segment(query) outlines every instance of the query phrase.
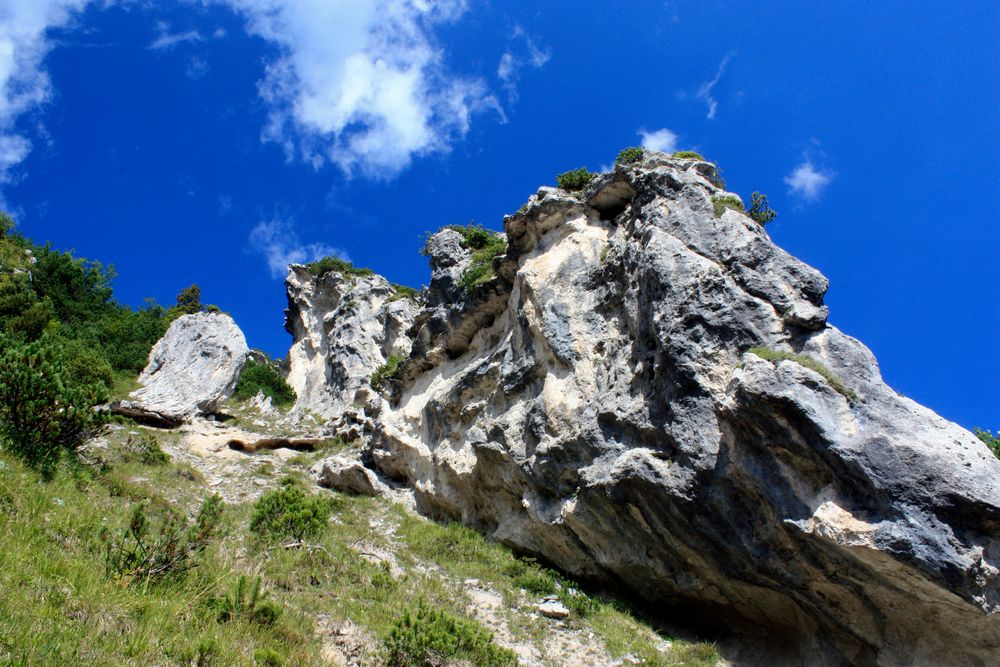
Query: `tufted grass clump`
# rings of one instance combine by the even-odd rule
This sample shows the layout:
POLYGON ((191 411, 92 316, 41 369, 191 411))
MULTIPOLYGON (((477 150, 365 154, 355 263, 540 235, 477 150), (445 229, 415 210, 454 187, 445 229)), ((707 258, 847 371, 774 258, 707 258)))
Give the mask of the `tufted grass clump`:
POLYGON ((761 347, 753 347, 747 351, 763 359, 776 363, 785 360, 793 361, 821 375, 830 385, 836 391, 845 397, 851 404, 857 400, 857 394, 843 383, 837 375, 819 361, 807 355, 795 354, 790 352, 761 347))
POLYGON ((730 209, 741 213, 745 212, 744 207, 739 198, 731 195, 721 195, 712 197, 713 210, 715 217, 718 218, 722 216, 725 210, 730 209))
POLYGON ((247 400, 254 397, 259 391, 270 398, 275 406, 284 407, 293 404, 296 399, 296 394, 272 363, 259 362, 251 358, 246 361, 240 375, 233 396, 239 400, 247 400))
POLYGON ((373 271, 367 268, 361 267, 357 267, 351 262, 338 257, 328 256, 308 264, 307 267, 313 275, 319 278, 331 272, 336 272, 348 277, 374 275, 373 271))
POLYGON ((403 360, 403 356, 391 354, 386 360, 386 362, 377 367, 371 376, 369 382, 371 387, 377 389, 381 388, 386 380, 395 376, 403 360))
POLYGON ((633 146, 622 149, 618 154, 615 161, 615 165, 622 164, 628 164, 636 162, 642 159, 645 151, 642 147, 637 147, 633 146))
POLYGON ((557 186, 562 189, 568 192, 580 191, 585 188, 596 175, 588 170, 585 166, 580 168, 561 173, 556 178, 557 186))
POLYGON ((251 532, 266 540, 273 540, 291 539, 298 542, 317 536, 326 527, 331 509, 328 500, 318 497, 310 498, 300 486, 292 478, 286 478, 280 487, 261 496, 255 504, 249 527, 251 532))
POLYGON ((687 150, 675 151, 671 156, 672 158, 677 159, 692 160, 707 161, 703 155, 695 151, 687 150))
POLYGON ((383 642, 385 666, 390 667, 421 667, 451 664, 462 661, 481 667, 512 667, 518 663, 515 653, 496 644, 491 633, 480 624, 472 620, 460 618, 442 609, 427 605, 421 600, 415 609, 408 609, 391 629, 383 642))

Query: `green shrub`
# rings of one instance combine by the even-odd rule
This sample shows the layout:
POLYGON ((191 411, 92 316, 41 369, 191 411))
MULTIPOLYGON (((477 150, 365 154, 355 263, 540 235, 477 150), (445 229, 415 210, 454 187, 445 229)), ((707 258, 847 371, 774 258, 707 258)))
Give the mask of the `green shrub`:
POLYGON ((64 454, 74 455, 84 442, 98 433, 106 422, 106 416, 93 410, 94 406, 106 400, 106 389, 96 384, 80 385, 73 382, 65 366, 61 348, 48 335, 35 342, 20 345, 0 333, 0 444, 7 450, 22 458, 26 463, 48 475, 64 454))
POLYGON ((307 267, 313 275, 319 278, 331 272, 336 272, 348 277, 357 276, 365 276, 374 275, 373 271, 367 268, 359 267, 355 267, 352 262, 336 257, 329 256, 307 264, 307 267))
POLYGON ((129 584, 136 583, 143 584, 182 574, 196 565, 194 557, 202 552, 216 533, 224 506, 221 497, 213 495, 205 499, 194 522, 186 522, 172 509, 168 510, 157 531, 151 535, 145 502, 134 505, 128 527, 117 535, 106 539, 105 565, 108 575, 129 584))
POLYGON ((277 651, 269 648, 264 648, 258 649, 254 652, 254 659, 256 663, 262 667, 283 667, 285 660, 277 651))
POLYGON ((400 299, 409 299, 417 302, 420 293, 418 289, 408 286, 395 283, 390 284, 395 293, 390 297, 390 301, 394 301, 400 299))
POLYGON ((975 435, 988 446, 992 453, 998 458, 1000 458, 1000 437, 994 435, 988 430, 976 428, 974 431, 975 435))
POLYGON ((506 236, 487 229, 479 225, 472 224, 468 226, 451 226, 447 227, 463 234, 462 246, 473 251, 470 264, 460 277, 458 283, 466 292, 471 293, 479 286, 486 283, 494 277, 493 261, 494 257, 505 253, 507 249, 507 243, 506 236))
POLYGON ((621 150, 618 154, 615 161, 615 165, 622 164, 627 164, 636 162, 642 159, 645 151, 642 147, 629 147, 621 150))
POLYGON ((285 479, 280 488, 263 494, 255 504, 250 523, 250 531, 265 539, 276 540, 290 538, 299 542, 316 535, 326 527, 330 512, 329 502, 322 498, 311 498, 291 479, 285 479))
POLYGON ((702 161, 706 161, 703 155, 697 152, 688 150, 683 150, 674 152, 671 157, 676 159, 695 160, 702 161))
POLYGON ((781 350, 776 350, 760 347, 753 347, 747 351, 761 358, 775 363, 785 360, 793 361, 821 375, 830 385, 836 391, 841 394, 852 403, 857 400, 857 394, 843 383, 839 377, 819 361, 806 355, 801 355, 781 350))
POLYGON ((404 357, 397 355, 389 355, 386 362, 377 367, 370 377, 370 384, 373 388, 378 389, 382 387, 384 381, 395 376, 404 357))
POLYGON ((761 225, 765 225, 776 218, 777 213, 769 207, 767 197, 759 192, 753 192, 751 196, 751 205, 748 211, 749 216, 761 225))
POLYGON ((175 317, 181 315, 198 313, 202 310, 201 297, 201 289, 196 283, 180 291, 176 296, 176 305, 170 310, 176 314, 175 317))
POLYGON ((420 601, 415 610, 406 610, 400 620, 396 622, 383 642, 385 667, 430 667, 464 661, 480 667, 509 667, 517 664, 516 653, 496 645, 491 634, 476 621, 458 618, 443 610, 431 607, 420 601))
POLYGON ((724 196, 713 196, 712 201, 714 214, 717 218, 721 217, 725 210, 728 209, 743 213, 744 209, 742 202, 735 196, 728 195, 724 196))
POLYGON ((139 434, 129 434, 122 445, 123 461, 128 462, 137 462, 146 465, 164 465, 170 461, 170 457, 160 446, 156 437, 146 433, 139 434))
POLYGON ((246 361, 240 375, 233 396, 239 400, 247 400, 254 397, 259 392, 270 398, 275 406, 287 406, 293 404, 296 399, 296 395, 285 379, 272 364, 259 362, 251 358, 246 361))
POLYGON ((583 189, 588 185, 595 175, 584 167, 578 169, 565 172, 557 175, 556 179, 558 187, 569 192, 578 191, 583 189))
POLYGON ((213 601, 217 612, 217 619, 220 623, 225 622, 242 621, 254 623, 264 626, 273 626, 281 616, 282 609, 278 604, 268 600, 261 590, 261 577, 256 577, 251 581, 246 575, 240 575, 237 580, 231 592, 213 601))

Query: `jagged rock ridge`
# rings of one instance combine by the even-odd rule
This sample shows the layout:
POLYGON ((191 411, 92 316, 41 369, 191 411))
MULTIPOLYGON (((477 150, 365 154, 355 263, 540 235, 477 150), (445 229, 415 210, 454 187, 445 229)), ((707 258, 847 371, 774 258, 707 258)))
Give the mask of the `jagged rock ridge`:
POLYGON ((642 160, 598 177, 580 194, 544 187, 504 223, 509 250, 493 262, 497 277, 468 295, 456 283, 469 258, 455 232, 444 231, 430 240, 432 279, 422 311, 387 318, 384 287, 368 279, 343 277, 308 281, 298 266, 288 275, 293 385, 314 411, 332 415, 346 406, 362 411, 370 439, 365 461, 380 472, 413 487, 421 511, 462 521, 525 553, 534 554, 578 577, 624 587, 653 603, 677 605, 723 626, 767 635, 808 664, 991 664, 1000 644, 997 550, 1000 515, 1000 464, 973 435, 886 387, 873 356, 863 345, 826 323, 826 278, 774 245, 761 226, 737 211, 714 212, 714 165, 647 152, 642 160), (391 392, 382 397, 358 390, 391 348, 409 352, 391 392), (839 392, 824 376, 792 360, 769 361, 747 351, 756 347, 810 356, 840 378, 850 391, 839 392))

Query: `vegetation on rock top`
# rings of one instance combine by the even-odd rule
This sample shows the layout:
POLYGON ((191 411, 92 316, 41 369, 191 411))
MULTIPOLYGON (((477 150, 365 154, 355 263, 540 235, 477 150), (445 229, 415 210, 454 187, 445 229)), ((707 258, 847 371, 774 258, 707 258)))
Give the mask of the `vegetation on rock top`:
POLYGON ((274 363, 261 362, 249 357, 242 369, 232 397, 241 400, 247 400, 253 398, 259 391, 265 396, 270 398, 275 406, 284 407, 293 404, 296 398, 296 394, 276 367, 274 363))
POLYGON ((775 363, 785 360, 792 361, 821 375, 832 388, 853 403, 857 398, 856 392, 845 385, 836 374, 816 359, 807 355, 797 354, 791 352, 761 347, 753 347, 747 351, 761 358, 775 363))
POLYGON ((574 170, 572 170, 558 174, 556 178, 557 186, 562 189, 568 192, 579 191, 585 188, 596 175, 588 170, 585 166, 574 170))

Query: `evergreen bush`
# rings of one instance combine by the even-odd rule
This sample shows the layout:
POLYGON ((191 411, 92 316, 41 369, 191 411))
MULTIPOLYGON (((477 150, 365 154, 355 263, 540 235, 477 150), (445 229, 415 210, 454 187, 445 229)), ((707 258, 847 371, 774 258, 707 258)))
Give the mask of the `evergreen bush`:
POLYGON ((250 523, 250 531, 267 540, 291 539, 301 542, 320 533, 325 527, 329 518, 330 506, 326 500, 318 497, 310 498, 296 482, 290 478, 284 480, 281 487, 262 495, 255 504, 250 523))
POLYGON ((751 196, 751 204, 750 208, 747 212, 749 216, 761 225, 765 225, 772 221, 776 218, 777 213, 770 208, 768 204, 767 196, 757 192, 753 192, 751 196))
POLYGON ((497 645, 493 640, 492 634, 475 621, 459 618, 441 609, 428 606, 421 599, 415 610, 407 610, 393 626, 383 642, 384 661, 387 667, 433 667, 465 661, 478 667, 512 667, 517 664, 516 653, 497 645))
POLYGON ((92 408, 106 399, 106 391, 100 384, 76 384, 66 367, 61 348, 49 335, 30 343, 18 344, 8 336, 0 333, 0 442, 5 449, 20 457, 29 465, 49 475, 63 455, 73 455, 84 442, 99 433, 106 421, 106 417, 92 408))
POLYGON ((296 399, 296 395, 285 379, 271 363, 260 362, 251 358, 246 361, 240 375, 233 396, 239 400, 247 400, 254 397, 258 392, 262 392, 265 396, 270 397, 274 405, 281 407, 293 404, 296 399))
POLYGON ((628 147, 620 151, 616 157, 615 164, 627 164, 636 162, 642 159, 645 151, 642 147, 628 147))
POLYGON ((569 192, 578 191, 584 189, 596 175, 584 167, 578 169, 568 171, 557 175, 556 180, 558 187, 569 192))

